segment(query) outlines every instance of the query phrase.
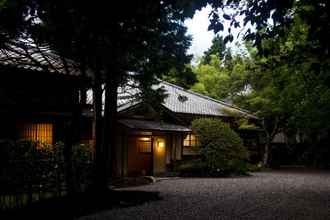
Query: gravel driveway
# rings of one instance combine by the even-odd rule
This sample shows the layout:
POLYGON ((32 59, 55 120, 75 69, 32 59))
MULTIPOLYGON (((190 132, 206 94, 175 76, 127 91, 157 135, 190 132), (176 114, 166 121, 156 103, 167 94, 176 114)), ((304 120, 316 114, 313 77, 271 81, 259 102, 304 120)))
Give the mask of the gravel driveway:
POLYGON ((139 190, 155 192, 160 192, 161 200, 152 202, 137 206, 126 208, 119 208, 80 218, 85 220, 90 219, 202 219, 330 219, 330 173, 317 171, 273 171, 269 172, 253 173, 251 177, 227 178, 175 178, 163 179, 153 184, 131 188, 125 188, 128 190, 139 190))

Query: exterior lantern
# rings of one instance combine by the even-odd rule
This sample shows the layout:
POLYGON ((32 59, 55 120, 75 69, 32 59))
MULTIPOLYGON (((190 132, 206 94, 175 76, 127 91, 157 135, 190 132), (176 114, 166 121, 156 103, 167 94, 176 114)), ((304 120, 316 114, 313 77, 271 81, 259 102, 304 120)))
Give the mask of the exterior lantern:
POLYGON ((165 144, 163 141, 159 141, 157 144, 158 148, 164 148, 165 144))

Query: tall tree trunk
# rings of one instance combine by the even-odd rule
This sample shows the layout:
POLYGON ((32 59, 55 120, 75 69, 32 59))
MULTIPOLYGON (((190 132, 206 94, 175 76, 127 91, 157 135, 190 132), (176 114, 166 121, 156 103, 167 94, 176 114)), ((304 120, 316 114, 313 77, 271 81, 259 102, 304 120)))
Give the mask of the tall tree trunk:
POLYGON ((65 134, 64 153, 64 158, 65 172, 65 176, 66 188, 67 194, 74 194, 76 191, 76 187, 74 173, 73 169, 72 154, 73 141, 72 138, 73 133, 71 132, 72 130, 72 121, 71 123, 67 123, 65 129, 65 134))
POLYGON ((278 133, 279 129, 280 118, 277 115, 274 120, 273 119, 272 124, 270 124, 266 125, 266 120, 264 119, 262 123, 263 129, 265 133, 266 137, 266 142, 264 148, 263 160, 263 164, 265 167, 269 167, 270 160, 269 160, 271 152, 271 144, 276 134, 278 133))
POLYGON ((65 177, 67 188, 67 192, 68 194, 72 194, 78 191, 78 187, 75 174, 74 167, 72 159, 73 151, 73 145, 79 143, 79 139, 80 132, 79 132, 81 111, 79 103, 79 95, 78 90, 75 89, 73 93, 73 101, 72 114, 72 118, 70 122, 66 124, 65 133, 64 159, 65 167, 65 177))
POLYGON ((263 161, 263 165, 266 167, 270 166, 269 165, 269 161, 270 149, 270 141, 268 140, 267 139, 264 147, 263 161))
POLYGON ((106 160, 107 175, 109 179, 115 174, 117 170, 116 165, 116 134, 117 112, 117 107, 118 91, 117 93, 118 85, 118 81, 115 76, 120 74, 115 73, 113 74, 108 74, 107 76, 105 88, 105 97, 104 120, 104 124, 103 137, 105 150, 106 160))
POLYGON ((94 139, 95 151, 95 158, 93 177, 93 187, 92 185, 93 190, 98 190, 102 191, 106 189, 107 185, 106 166, 106 161, 103 142, 103 122, 102 113, 103 109, 102 98, 102 83, 100 79, 100 73, 96 73, 93 88, 93 93, 94 115, 94 125, 93 123, 95 135, 94 139))

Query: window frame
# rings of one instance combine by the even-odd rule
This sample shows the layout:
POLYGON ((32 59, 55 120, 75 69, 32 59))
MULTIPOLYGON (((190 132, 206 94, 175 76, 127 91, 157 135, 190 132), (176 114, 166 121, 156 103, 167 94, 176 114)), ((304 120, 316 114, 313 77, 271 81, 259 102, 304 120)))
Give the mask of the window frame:
POLYGON ((24 122, 21 132, 21 139, 26 140, 38 142, 44 144, 48 144, 50 145, 54 144, 54 124, 50 122, 26 122, 25 124, 24 122))
POLYGON ((141 137, 137 138, 137 144, 138 152, 141 154, 152 154, 152 138, 150 137, 141 137), (150 143, 150 151, 143 151, 142 148, 144 146, 140 146, 140 143, 147 144, 145 143, 150 143))
POLYGON ((182 146, 185 147, 189 148, 196 147, 198 142, 197 139, 196 135, 192 133, 188 133, 183 139, 183 141, 182 146), (189 145, 185 145, 185 142, 188 141, 189 145))

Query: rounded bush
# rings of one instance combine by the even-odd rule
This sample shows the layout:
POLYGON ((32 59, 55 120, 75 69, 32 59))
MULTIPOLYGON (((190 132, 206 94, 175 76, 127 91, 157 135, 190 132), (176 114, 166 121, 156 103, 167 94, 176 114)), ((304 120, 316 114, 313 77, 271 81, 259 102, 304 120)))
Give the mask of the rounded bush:
POLYGON ((203 162, 205 163, 209 173, 213 176, 225 176, 233 174, 245 174, 247 170, 248 150, 244 147, 241 139, 237 133, 231 129, 229 125, 217 119, 202 118, 194 120, 192 124, 192 128, 196 135, 199 143, 198 146, 203 162))

